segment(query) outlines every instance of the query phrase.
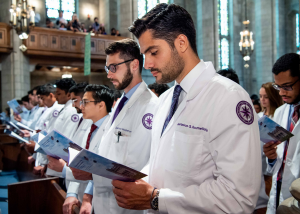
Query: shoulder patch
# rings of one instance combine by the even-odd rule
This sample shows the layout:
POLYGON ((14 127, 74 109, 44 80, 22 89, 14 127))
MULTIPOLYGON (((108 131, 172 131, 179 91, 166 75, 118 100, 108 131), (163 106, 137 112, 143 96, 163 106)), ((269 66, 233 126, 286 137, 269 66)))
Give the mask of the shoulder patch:
POLYGON ((53 111, 52 115, 53 117, 57 117, 59 115, 59 111, 58 110, 54 110, 56 111, 53 111))
POLYGON ((152 128, 153 118, 153 114, 149 113, 148 113, 144 115, 142 119, 142 123, 145 128, 151 130, 152 128))
POLYGON ((237 115, 242 122, 248 125, 250 125, 252 124, 254 120, 254 116, 252 106, 246 101, 241 101, 237 104, 236 109, 236 111, 237 115))
POLYGON ((79 120, 79 116, 77 114, 73 114, 71 117, 71 120, 74 122, 78 122, 79 120))

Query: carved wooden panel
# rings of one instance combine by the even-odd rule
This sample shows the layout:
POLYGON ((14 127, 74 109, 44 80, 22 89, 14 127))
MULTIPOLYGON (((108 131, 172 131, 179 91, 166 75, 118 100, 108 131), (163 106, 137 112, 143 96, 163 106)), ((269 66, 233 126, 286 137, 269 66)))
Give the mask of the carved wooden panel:
POLYGON ((105 41, 99 40, 97 42, 97 53, 101 54, 105 54, 105 41))
POLYGON ((97 41, 95 39, 91 39, 91 53, 96 53, 96 43, 97 41))
POLYGON ((48 35, 46 34, 41 34, 40 37, 40 44, 41 48, 48 48, 48 35))
POLYGON ((80 52, 81 51, 81 47, 80 40, 78 37, 70 37, 70 50, 72 51, 76 51, 80 52))
POLYGON ((51 35, 50 38, 50 46, 52 49, 56 49, 59 50, 59 37, 55 35, 51 35))
POLYGON ((85 50, 85 38, 80 38, 80 48, 81 52, 84 52, 85 50))
POLYGON ((5 35, 6 31, 4 29, 0 29, 0 45, 4 45, 5 43, 5 35))
POLYGON ((69 44, 69 37, 65 36, 61 36, 60 39, 60 48, 61 50, 65 50, 65 51, 70 49, 69 44))
POLYGON ((29 38, 30 39, 27 39, 29 43, 28 47, 33 48, 37 48, 38 46, 38 34, 34 33, 30 33, 29 38))

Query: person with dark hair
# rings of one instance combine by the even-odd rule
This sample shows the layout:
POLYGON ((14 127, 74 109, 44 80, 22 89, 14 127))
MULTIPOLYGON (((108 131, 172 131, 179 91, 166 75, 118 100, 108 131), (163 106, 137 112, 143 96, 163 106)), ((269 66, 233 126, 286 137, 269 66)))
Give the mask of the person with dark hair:
POLYGON ((261 103, 260 105, 260 100, 259 99, 254 101, 253 100, 253 104, 255 111, 257 114, 261 112, 262 110, 261 103))
POLYGON ((111 34, 112 36, 116 36, 116 29, 114 28, 111 29, 111 34))
POLYGON ((94 19, 94 22, 92 26, 93 30, 91 31, 95 33, 98 32, 99 28, 100 28, 100 24, 98 23, 98 19, 96 16, 94 19))
POLYGON ((253 103, 255 100, 259 100, 259 99, 258 95, 254 94, 252 95, 250 96, 252 97, 250 97, 253 103))
POLYGON ((225 69, 223 69, 218 71, 217 73, 237 83, 238 84, 240 84, 239 81, 238 75, 236 73, 233 69, 229 68, 225 69))
POLYGON ((119 206, 126 209, 139 210, 153 209, 148 212, 172 213, 252 213, 255 207, 261 183, 261 161, 258 125, 248 93, 238 84, 217 74, 211 62, 204 62, 197 56, 196 31, 191 15, 183 8, 174 4, 162 4, 157 5, 144 16, 135 20, 129 30, 136 36, 139 41, 141 53, 145 55, 145 70, 149 68, 157 83, 168 83, 176 80, 175 85, 159 97, 159 106, 153 122, 152 140, 148 174, 150 184, 141 179, 134 182, 112 181, 115 198, 119 206))
POLYGON ((152 92, 156 94, 157 98, 158 97, 170 88, 167 84, 162 84, 155 83, 148 85, 148 87, 152 92))
POLYGON ((82 113, 80 107, 80 103, 82 100, 83 94, 84 96, 85 91, 84 91, 88 84, 89 83, 83 82, 75 85, 69 89, 69 93, 71 94, 71 98, 73 105, 73 106, 77 111, 78 114, 82 113))
POLYGON ((285 103, 285 104, 276 109, 274 115, 273 120, 284 128, 291 132, 295 136, 284 142, 268 142, 263 147, 263 151, 268 159, 268 171, 273 174, 272 183, 272 187, 271 189, 267 212, 269 214, 275 214, 277 208, 282 201, 291 197, 292 196, 289 190, 290 185, 295 179, 300 178, 300 169, 299 165, 300 163, 299 159, 300 149, 298 145, 300 137, 299 127, 300 91, 300 72, 299 68, 300 60, 299 55, 295 53, 289 53, 280 57, 275 63, 272 69, 272 72, 274 76, 274 81, 273 86, 279 93, 285 103))
POLYGON ((120 91, 118 90, 114 90, 114 96, 113 94, 114 98, 114 102, 112 107, 113 109, 116 103, 119 99, 119 97, 120 99, 122 95, 120 91))
MULTIPOLYGON (((133 39, 125 39, 111 43, 106 49, 105 52, 107 56, 105 69, 108 77, 113 84, 116 90, 124 90, 123 94, 116 104, 113 110, 103 137, 99 145, 98 154, 104 157, 140 171, 147 163, 149 159, 151 138, 152 122, 156 110, 158 99, 148 88, 142 79, 141 74, 143 63, 143 58, 140 52, 139 45, 133 39)), ((117 214, 134 213, 143 213, 143 211, 136 211, 128 210, 118 207, 114 197, 110 180, 93 174, 92 179, 89 183, 85 191, 81 208, 81 212, 90 213, 93 201, 94 213, 113 213, 117 214), (110 201, 110 203, 102 203, 105 201, 110 201), (95 189, 93 192, 93 185, 95 189)), ((80 170, 72 169, 74 177, 81 180, 91 180, 91 175, 80 170)), ((93 96, 88 99, 91 102, 97 101, 97 96, 93 96)), ((107 113, 111 109, 113 102, 107 107, 107 113)), ((92 106, 93 104, 88 102, 86 106, 92 106)), ((83 114, 87 113, 83 107, 83 114)))
MULTIPOLYGON (((30 111, 29 111, 24 107, 22 102, 21 100, 17 100, 18 103, 22 109, 23 112, 20 114, 20 116, 24 121, 28 121, 29 115, 30 115, 30 111)), ((15 122, 17 120, 15 120, 13 115, 10 119, 15 122)))

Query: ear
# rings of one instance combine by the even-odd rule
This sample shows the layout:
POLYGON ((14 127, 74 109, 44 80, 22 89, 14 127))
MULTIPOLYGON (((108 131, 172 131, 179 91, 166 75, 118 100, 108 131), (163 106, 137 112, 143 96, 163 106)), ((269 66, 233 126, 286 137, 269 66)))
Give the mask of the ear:
POLYGON ((71 93, 68 92, 67 95, 68 98, 71 99, 71 93))
POLYGON ((131 63, 130 66, 132 71, 138 71, 139 73, 139 60, 138 59, 134 59, 131 63))
POLYGON ((185 36, 187 35, 181 34, 175 39, 174 43, 176 48, 179 53, 183 53, 188 49, 189 43, 188 38, 185 36))

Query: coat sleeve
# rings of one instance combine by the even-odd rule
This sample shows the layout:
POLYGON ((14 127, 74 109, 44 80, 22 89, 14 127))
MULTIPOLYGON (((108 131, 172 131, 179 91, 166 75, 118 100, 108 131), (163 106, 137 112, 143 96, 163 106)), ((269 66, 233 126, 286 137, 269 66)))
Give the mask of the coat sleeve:
POLYGON ((197 184, 192 184, 178 190, 166 188, 160 189, 159 200, 159 213, 233 213, 237 214, 252 213, 256 205, 261 184, 262 166, 261 152, 257 119, 254 115, 252 103, 251 115, 255 118, 251 124, 246 123, 237 116, 241 113, 237 110, 237 106, 242 100, 251 103, 249 96, 246 92, 234 90, 224 93, 224 96, 219 95, 218 103, 211 112, 208 136, 205 143, 209 150, 212 163, 215 165, 215 169, 211 171, 212 175, 211 178, 197 184))

